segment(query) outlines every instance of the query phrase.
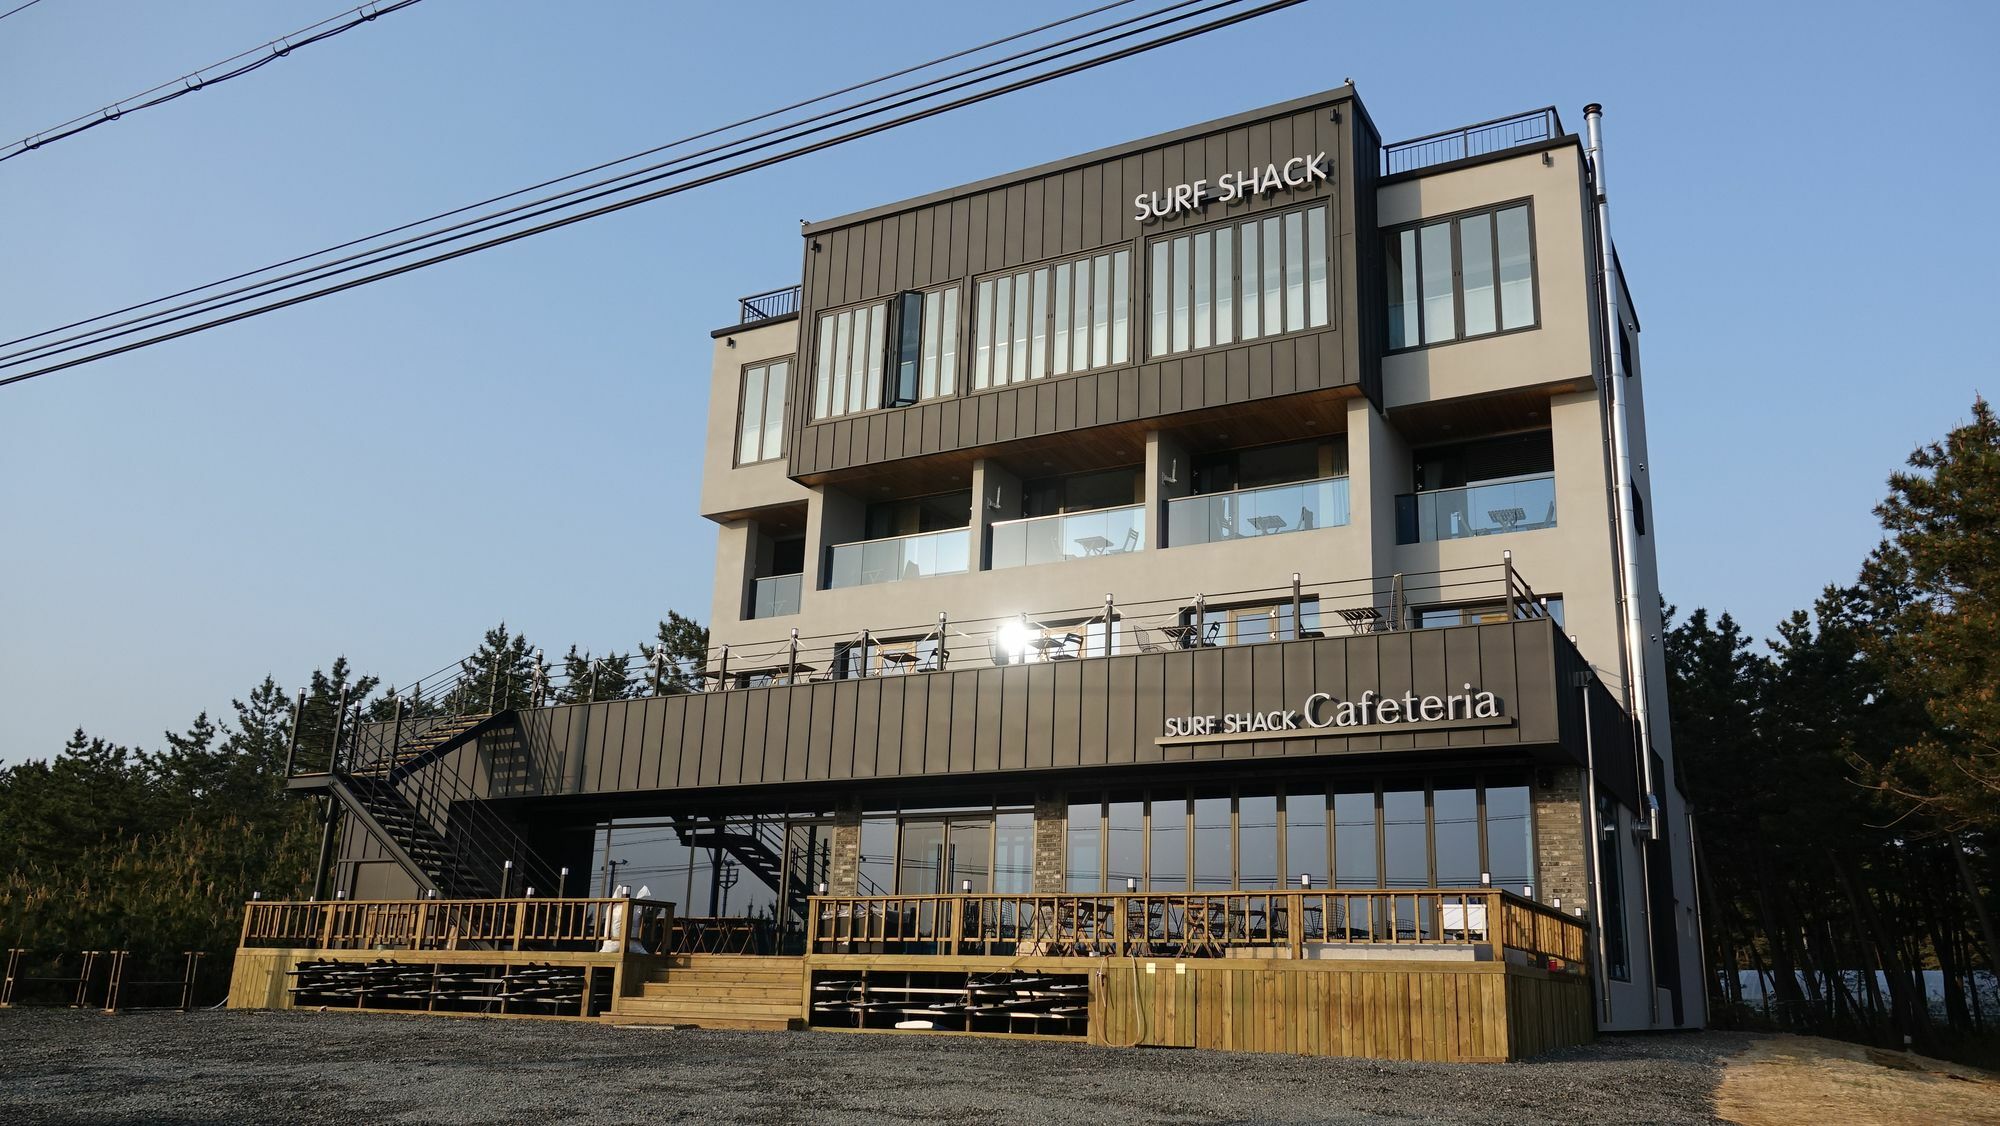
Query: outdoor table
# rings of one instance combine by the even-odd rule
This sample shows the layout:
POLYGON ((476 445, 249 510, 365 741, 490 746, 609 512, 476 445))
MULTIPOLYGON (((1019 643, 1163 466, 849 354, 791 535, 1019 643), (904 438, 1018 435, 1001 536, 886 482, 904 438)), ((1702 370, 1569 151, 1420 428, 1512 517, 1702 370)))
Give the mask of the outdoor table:
POLYGON ((1112 541, 1102 536, 1093 535, 1076 538, 1075 542, 1084 549, 1087 555, 1094 556, 1105 554, 1113 545, 1112 541))
POLYGON ((1526 518, 1526 513, 1524 509, 1517 507, 1489 510, 1488 515, 1493 522, 1500 525, 1506 530, 1511 531, 1526 518))
POLYGON ((1283 517, 1273 514, 1265 514, 1250 517, 1248 521, 1261 534, 1269 534, 1281 530, 1287 526, 1287 522, 1283 517))

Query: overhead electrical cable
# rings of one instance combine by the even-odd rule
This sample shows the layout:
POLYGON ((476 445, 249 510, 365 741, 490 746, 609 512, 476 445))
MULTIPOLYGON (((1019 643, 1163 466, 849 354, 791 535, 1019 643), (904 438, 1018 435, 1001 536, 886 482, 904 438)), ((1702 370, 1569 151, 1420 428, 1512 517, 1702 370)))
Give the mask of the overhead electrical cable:
MULTIPOLYGON (((586 168, 430 216, 198 286, 26 336, 0 342, 0 347, 10 347, 143 309, 335 253, 523 195, 690 144, 933 67, 1133 3, 1138 0, 1119 0, 1105 5, 833 91, 586 168)), ((1185 0, 1164 10, 1191 4, 1199 0, 1185 0)), ((19 353, 0 353, 1 360, 19 353)), ((625 175, 637 175, 642 169, 625 175)))
POLYGON ((123 118, 130 113, 151 108, 257 70, 296 50, 333 37, 415 3, 420 0, 387 0, 364 4, 177 78, 111 103, 102 108, 39 131, 0 149, 0 161, 8 160, 58 141, 123 118))
POLYGON ((42 1, 40 0, 25 0, 27 1, 12 9, 5 12, 0 12, 0 20, 3 20, 29 8, 42 1))
MULTIPOLYGON (((140 319, 145 323, 56 342, 0 358, 0 367, 42 366, 0 378, 1 386, 169 340, 356 287, 726 179, 1182 41, 1296 5, 1305 0, 1273 0, 1245 7, 1242 0, 1221 1, 1107 36, 1108 27, 1082 33, 1018 54, 1043 56, 860 112, 844 107, 749 138, 743 138, 613 180, 628 180, 616 187, 585 186, 553 198, 591 192, 562 202, 536 201, 507 210, 524 213, 493 222, 488 216, 457 225, 472 228, 447 235, 434 232, 416 237, 415 245, 365 253, 357 260, 299 272, 280 284, 259 284, 228 298, 195 303, 194 310, 140 319), (423 258, 301 293, 52 363, 55 354, 87 348, 291 290, 533 220, 720 164, 729 166, 423 258), (910 111, 884 120, 862 122, 901 109, 910 111), (1000 85, 982 85, 1013 74, 1023 75, 1000 85), (843 131, 805 142, 805 138, 852 125, 843 131), (1212 18, 1169 30, 1171 25, 1204 17, 1212 18), (1049 64, 1080 55, 1085 56, 1049 69, 1049 64), (959 95, 941 103, 935 100, 953 92, 959 95)), ((1187 6, 1185 1, 1112 26, 1121 27, 1187 6)))
MULTIPOLYGON (((541 215, 551 213, 567 206, 572 206, 591 199, 601 198, 640 184, 659 180, 689 168, 715 163, 716 161, 698 161, 697 158, 714 155, 729 149, 748 145, 753 141, 763 140, 788 131, 795 131, 788 140, 822 131, 833 125, 820 124, 811 129, 806 127, 825 122, 836 114, 853 114, 844 120, 850 121, 921 101, 953 89, 976 84, 981 81, 989 80, 1001 74, 1016 72, 1026 67, 1046 62, 1063 55, 1056 55, 1004 70, 993 70, 1003 64, 1014 63, 1027 57, 1048 52, 1060 47, 1066 46, 1079 40, 1103 35, 1116 30, 1140 23, 1166 12, 1193 7, 1202 0, 1176 0, 1176 2, 1142 15, 1121 21, 1052 43, 1044 45, 968 68, 927 80, 908 87, 872 97, 857 103, 819 114, 809 118, 738 138, 691 153, 685 154, 672 160, 632 170, 604 180, 578 186, 537 200, 533 200, 489 214, 466 220, 462 222, 413 236, 355 254, 322 262, 302 270, 267 278, 241 288, 215 293, 197 300, 181 305, 158 310, 130 320, 102 326, 87 332, 40 344, 30 348, 8 353, 0 353, 0 368, 16 366, 74 350, 112 339, 128 336, 163 324, 177 322, 200 314, 205 311, 239 304, 246 300, 254 300, 256 296, 285 289, 295 288, 301 284, 308 284, 317 278, 346 272, 361 267, 344 265, 360 259, 367 259, 361 266, 392 259, 408 253, 412 253, 448 242, 478 234, 541 215), (873 105, 878 106, 884 102, 911 94, 970 75, 976 75, 981 71, 995 71, 959 84, 955 87, 948 86, 941 90, 932 90, 927 93, 918 93, 892 105, 879 108, 867 114, 853 113, 851 112, 873 105), (494 222, 505 216, 531 209, 538 209, 527 215, 503 222, 494 222), (407 247, 414 243, 424 243, 411 249, 388 253, 400 247, 407 247), (439 237, 453 231, 465 232, 448 238, 439 237), (476 230, 466 231, 467 227, 477 227, 481 224, 488 224, 476 230), (227 300, 246 293, 252 296, 231 300, 227 300), (291 281, 302 277, 307 280, 301 282, 291 281), (338 270, 334 267, 345 267, 338 270)), ((1128 31, 1123 35, 1113 36, 1090 46, 1098 46, 1173 22, 1191 16, 1181 16, 1159 21, 1137 31, 1128 31)), ((342 248, 373 241, 378 238, 407 229, 413 226, 420 226, 428 220, 421 220, 413 224, 406 224, 389 232, 354 240, 342 245, 342 248)), ((1197 12, 1189 15, 1195 15, 1236 4, 1241 0, 1220 0, 1197 12)), ((7 346, 41 338, 61 329, 47 331, 9 342, 7 346)), ((698 134, 692 139, 697 140, 711 136, 732 127, 724 127, 718 130, 711 130, 703 134, 698 134)), ((198 292, 228 283, 224 281, 197 288, 182 293, 198 292)), ((665 148, 674 147, 684 142, 673 142, 668 145, 651 150, 641 156, 660 151, 665 148)), ((78 324, 93 323, 118 314, 107 314, 78 324)), ((771 147, 767 145, 758 145, 730 155, 737 155, 760 148, 771 147)), ((132 308, 140 308, 160 303, 155 300, 132 308)), ((614 164, 625 163, 637 156, 610 163, 614 164)), ((1074 48, 1062 54, 1074 53, 1085 48, 1074 48)), ((874 85, 878 79, 863 85, 874 85)), ((0 385, 4 385, 9 380, 0 380, 0 385)), ((754 122, 762 118, 748 119, 754 122)), ((784 143, 780 140, 770 144, 784 143)), ((844 122, 836 121, 832 124, 840 124, 844 122)), ((290 262, 295 262, 303 259, 294 259, 290 262)), ((509 193, 507 198, 517 193, 509 193)), ((1114 4, 1107 7, 1122 6, 1114 4)), ((239 278, 250 275, 238 275, 239 278)), ((455 214, 459 212, 446 213, 455 214)), ((308 258, 313 256, 302 256, 308 258)))

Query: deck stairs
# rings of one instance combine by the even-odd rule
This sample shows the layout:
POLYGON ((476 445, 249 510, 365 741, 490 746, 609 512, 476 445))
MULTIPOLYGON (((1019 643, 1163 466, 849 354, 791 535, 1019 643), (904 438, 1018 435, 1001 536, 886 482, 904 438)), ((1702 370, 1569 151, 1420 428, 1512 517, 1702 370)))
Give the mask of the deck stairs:
POLYGON ((781 1030, 803 1028, 805 968, 801 957, 738 955, 672 955, 664 967, 653 969, 635 994, 617 998, 607 1023, 671 1025, 716 1029, 781 1030))

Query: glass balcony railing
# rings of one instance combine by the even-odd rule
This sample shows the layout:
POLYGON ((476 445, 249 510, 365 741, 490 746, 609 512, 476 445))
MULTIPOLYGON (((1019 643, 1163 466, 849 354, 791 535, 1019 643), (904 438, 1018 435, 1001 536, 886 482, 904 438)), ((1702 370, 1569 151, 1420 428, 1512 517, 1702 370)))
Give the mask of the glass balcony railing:
POLYGON ((836 545, 831 548, 829 588, 838 589, 944 574, 963 573, 968 569, 969 532, 965 527, 836 545))
POLYGON ((1409 544, 1556 527, 1557 520, 1555 475, 1547 473, 1504 480, 1404 495, 1397 497, 1398 544, 1409 544))
POLYGON ((803 575, 798 573, 755 578, 752 601, 752 618, 759 619, 799 613, 803 575))
POLYGON ((1129 506, 998 522, 992 526, 991 569, 995 569, 1089 557, 1119 554, 1140 550, 1143 537, 1144 505, 1129 506))
POLYGON ((1182 546, 1347 525, 1349 518, 1349 480, 1344 476, 1303 482, 1179 498, 1167 502, 1167 541, 1170 546, 1182 546))

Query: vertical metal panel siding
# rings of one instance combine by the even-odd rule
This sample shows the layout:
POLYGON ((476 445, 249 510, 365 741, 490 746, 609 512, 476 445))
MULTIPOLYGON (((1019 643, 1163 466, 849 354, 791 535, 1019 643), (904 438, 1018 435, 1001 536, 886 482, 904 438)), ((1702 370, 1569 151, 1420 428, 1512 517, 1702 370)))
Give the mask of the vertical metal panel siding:
MULTIPOLYGON (((1583 757, 1582 698, 1571 677, 1588 666, 1549 621, 1538 621, 1097 658, 1023 666, 974 665, 943 673, 566 706, 523 713, 516 752, 511 735, 454 753, 437 765, 491 796, 518 753, 533 766, 515 794, 603 793, 1057 768, 1409 749, 1563 745, 1579 763, 1583 757), (1461 693, 1466 685, 1496 693, 1513 724, 1446 731, 1326 736, 1160 747, 1166 717, 1298 708, 1314 690, 1340 696, 1461 693), (497 772, 484 760, 499 756, 497 772)), ((1637 800, 1629 721, 1602 684, 1591 685, 1592 718, 1603 785, 1623 800, 1637 800)), ((966 649, 960 659, 969 666, 984 656, 966 649)))
POLYGON ((974 275, 1100 250, 1132 250, 1131 365, 1119 371, 1058 377, 974 395, 969 393, 971 341, 962 339, 959 355, 967 366, 960 397, 925 407, 811 422, 808 409, 794 412, 791 469, 795 475, 816 474, 863 464, 1277 395, 1355 384, 1362 379, 1358 351, 1341 334, 1344 298, 1355 291, 1357 231, 1372 232, 1373 137, 1358 138, 1346 122, 1359 122, 1360 114, 1343 110, 1344 124, 1331 121, 1332 102, 1216 133, 1175 139, 1157 148, 918 206, 816 234, 820 250, 808 252, 792 401, 810 404, 816 317, 823 311, 955 281, 968 283, 961 300, 961 321, 971 323, 975 302, 970 280, 974 275), (1162 233, 1284 210, 1315 197, 1330 206, 1328 285, 1334 311, 1326 330, 1247 343, 1204 356, 1146 363, 1143 325, 1147 304, 1144 240, 1162 233), (1334 159, 1333 180, 1309 193, 1276 193, 1142 226, 1131 213, 1133 195, 1324 150, 1334 159), (1050 386, 1075 383, 1075 399, 1047 396, 1050 386), (1365 226, 1356 215, 1364 201, 1371 213, 1365 226))

